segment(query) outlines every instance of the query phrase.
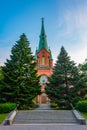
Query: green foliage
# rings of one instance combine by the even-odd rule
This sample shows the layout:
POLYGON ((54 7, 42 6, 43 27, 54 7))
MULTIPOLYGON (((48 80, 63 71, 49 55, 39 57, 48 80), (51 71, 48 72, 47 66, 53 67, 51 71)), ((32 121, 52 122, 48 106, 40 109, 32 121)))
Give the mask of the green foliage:
POLYGON ((29 41, 27 39, 25 34, 22 34, 20 37, 20 38, 12 48, 10 58, 10 60, 7 59, 7 61, 3 67, 2 69, 4 77, 3 81, 0 85, 1 97, 1 102, 15 102, 20 105, 19 106, 23 105, 31 104, 32 101, 40 92, 39 77, 37 75, 36 65, 34 57, 32 54, 29 41))
POLYGON ((80 64, 79 67, 80 65, 80 70, 84 72, 85 74, 87 71, 87 58, 84 63, 85 64, 80 64))
POLYGON ((31 110, 37 108, 39 105, 33 102, 29 103, 31 104, 25 104, 18 107, 19 110, 31 110))
POLYGON ((6 117, 7 117, 8 113, 3 113, 5 114, 1 113, 0 116, 0 124, 3 122, 6 117))
POLYGON ((58 104, 57 104, 53 102, 51 102, 50 105, 52 108, 58 109, 58 104))
POLYGON ((49 76, 48 82, 46 88, 46 92, 50 99, 54 102, 56 102, 59 106, 61 108, 67 109, 71 108, 70 103, 73 103, 73 101, 76 95, 76 91, 75 86, 77 84, 78 78, 78 71, 77 67, 76 67, 74 62, 70 60, 70 58, 67 53, 65 49, 63 48, 65 47, 61 47, 61 50, 55 65, 54 68, 53 74, 52 74, 50 78, 49 76))
POLYGON ((87 112, 81 112, 84 118, 87 119, 87 112))
POLYGON ((84 64, 81 64, 78 66, 79 72, 80 77, 78 82, 77 85, 78 92, 79 98, 80 96, 83 100, 84 98, 87 99, 87 62, 86 60, 84 64))
POLYGON ((79 101, 76 106, 76 110, 77 109, 82 112, 87 112, 87 100, 81 100, 83 101, 79 101))
POLYGON ((0 82, 4 77, 2 71, 2 67, 0 65, 0 82))
POLYGON ((16 104, 14 103, 1 103, 0 106, 0 113, 8 113, 16 108, 16 104))

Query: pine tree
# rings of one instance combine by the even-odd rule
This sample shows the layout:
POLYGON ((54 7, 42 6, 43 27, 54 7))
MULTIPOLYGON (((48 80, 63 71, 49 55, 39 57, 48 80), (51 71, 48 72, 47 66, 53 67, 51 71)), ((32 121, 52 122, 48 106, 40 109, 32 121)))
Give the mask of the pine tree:
POLYGON ((76 67, 74 62, 70 60, 70 58, 64 47, 61 47, 61 50, 56 62, 54 67, 53 74, 52 74, 50 78, 49 76, 48 82, 46 88, 46 92, 50 99, 55 102, 61 107, 70 108, 70 104, 73 103, 73 98, 75 98, 75 84, 77 83, 78 77, 78 71, 77 67, 76 67))
POLYGON ((2 96, 5 101, 14 102, 18 103, 23 106, 24 105, 30 104, 32 101, 40 92, 39 77, 37 75, 36 67, 36 63, 34 61, 34 56, 32 54, 29 41, 27 39, 25 34, 22 34, 20 37, 20 38, 12 48, 10 58, 10 60, 7 59, 7 62, 6 62, 4 67, 2 68, 4 76, 3 84, 4 84, 1 90, 2 90, 2 96))

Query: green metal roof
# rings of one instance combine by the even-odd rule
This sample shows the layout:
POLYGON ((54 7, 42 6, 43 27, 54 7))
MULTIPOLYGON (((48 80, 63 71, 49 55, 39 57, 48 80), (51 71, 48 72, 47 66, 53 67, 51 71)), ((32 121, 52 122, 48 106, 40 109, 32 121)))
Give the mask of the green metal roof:
POLYGON ((43 48, 47 50, 48 52, 49 50, 46 37, 44 25, 44 18, 42 18, 42 23, 40 36, 39 46, 37 52, 38 52, 43 48))
POLYGON ((50 59, 52 59, 52 54, 50 48, 48 48, 48 46, 45 32, 44 23, 44 18, 42 18, 42 23, 40 36, 39 45, 38 49, 36 49, 35 56, 35 58, 37 58, 36 54, 43 48, 49 52, 50 52, 50 59))

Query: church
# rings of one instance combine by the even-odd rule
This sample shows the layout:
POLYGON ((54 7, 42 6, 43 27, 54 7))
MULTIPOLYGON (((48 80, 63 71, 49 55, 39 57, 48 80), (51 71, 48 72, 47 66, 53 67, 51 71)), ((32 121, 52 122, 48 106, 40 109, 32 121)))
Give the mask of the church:
POLYGON ((40 77, 41 92, 40 96, 39 94, 38 97, 38 103, 43 104, 48 103, 49 101, 49 99, 45 92, 45 88, 46 84, 47 81, 49 76, 52 74, 53 68, 53 60, 51 51, 49 47, 48 46, 47 39, 44 26, 44 18, 42 18, 42 22, 40 36, 38 49, 37 47, 35 54, 35 58, 37 65, 37 72, 40 77))

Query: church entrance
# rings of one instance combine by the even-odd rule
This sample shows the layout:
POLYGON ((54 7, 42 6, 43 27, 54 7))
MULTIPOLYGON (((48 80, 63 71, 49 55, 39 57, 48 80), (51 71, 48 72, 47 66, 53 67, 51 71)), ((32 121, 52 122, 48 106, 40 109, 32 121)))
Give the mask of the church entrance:
POLYGON ((47 95, 44 93, 42 93, 41 96, 41 102, 42 104, 46 104, 47 102, 47 95))
POLYGON ((49 101, 48 97, 47 97, 46 93, 42 93, 42 94, 38 96, 38 103, 41 104, 47 104, 49 101))

